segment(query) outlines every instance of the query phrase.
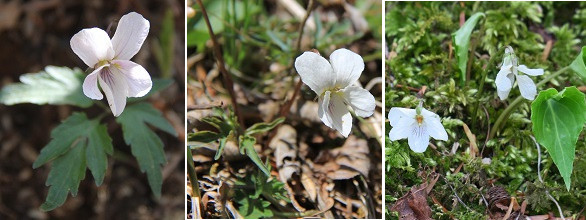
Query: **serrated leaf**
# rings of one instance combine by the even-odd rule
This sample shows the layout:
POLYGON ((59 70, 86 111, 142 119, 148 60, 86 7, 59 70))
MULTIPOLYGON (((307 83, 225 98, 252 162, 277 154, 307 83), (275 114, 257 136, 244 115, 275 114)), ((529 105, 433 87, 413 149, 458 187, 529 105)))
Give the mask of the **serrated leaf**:
POLYGON ((226 137, 224 137, 219 139, 219 143, 218 150, 217 149, 216 153, 214 157, 214 160, 218 160, 220 157, 226 145, 228 138, 226 137))
POLYGON ((77 188, 81 180, 84 179, 86 167, 89 168, 95 180, 96 185, 102 184, 107 167, 107 154, 111 154, 113 150, 111 140, 104 125, 100 124, 99 120, 90 120, 82 113, 74 113, 51 132, 52 141, 41 151, 42 152, 33 164, 33 168, 37 168, 48 162, 53 161, 53 165, 46 183, 47 186, 51 186, 45 202, 41 207, 45 211, 51 210, 60 206, 64 203, 67 197, 69 190, 74 197, 77 193, 77 188))
POLYGON ((50 186, 46 201, 41 206, 42 211, 50 211, 62 205, 67 198, 67 194, 71 191, 72 196, 76 196, 78 191, 79 183, 84 179, 86 166, 84 154, 85 154, 85 150, 83 141, 75 143, 75 146, 61 157, 55 160, 46 182, 46 186, 50 186))
POLYGON ((585 63, 586 57, 586 46, 584 47, 582 47, 582 49, 580 53, 572 63, 571 62, 570 68, 574 71, 575 71, 578 76, 580 76, 583 81, 586 82, 586 67, 585 63))
POLYGON ((270 218, 274 215, 272 211, 269 207, 271 204, 270 202, 262 200, 254 199, 247 197, 245 199, 238 201, 241 205, 238 210, 238 211, 244 218, 249 219, 253 219, 270 218))
POLYGON ((72 69, 65 67, 47 66, 44 71, 37 73, 30 73, 21 75, 20 78, 21 83, 16 83, 5 86, 0 92, 0 103, 11 105, 23 103, 29 103, 41 105, 46 104, 59 105, 64 104, 82 107, 88 107, 92 105, 92 100, 85 96, 82 91, 82 85, 85 75, 79 68, 72 69))
POLYGON ((87 165, 94 177, 96 185, 101 185, 107 168, 107 154, 112 154, 113 148, 111 139, 108 134, 105 126, 100 124, 99 120, 89 120, 84 113, 74 113, 51 132, 51 142, 41 150, 41 153, 33 164, 33 168, 37 168, 50 161, 57 160, 72 149, 72 145, 77 145, 82 142, 82 147, 87 148, 85 157, 87 158, 87 165))
POLYGON ((188 140, 189 142, 193 142, 208 143, 213 142, 219 139, 220 135, 218 133, 210 131, 197 131, 199 132, 189 133, 188 136, 188 140))
POLYGON ((571 182, 571 176, 575 154, 576 143, 586 121, 586 102, 584 94, 574 87, 567 87, 559 93, 555 89, 551 88, 545 91, 541 91, 531 106, 531 120, 533 124, 533 131, 538 142, 547 149, 564 180, 567 189, 569 190, 571 182))
POLYGON ((468 62, 468 54, 470 39, 473 30, 480 18, 485 16, 484 13, 478 12, 470 17, 459 30, 453 33, 452 36, 455 52, 455 57, 457 61, 458 67, 460 70, 460 79, 461 86, 465 84, 466 71, 466 67, 468 62))
POLYGON ((256 143, 256 139, 254 137, 248 136, 240 136, 239 139, 239 146, 241 154, 246 154, 261 170, 264 173, 268 176, 270 176, 270 172, 269 170, 264 164, 257 153, 254 148, 254 144, 256 143))
POLYGON ((166 163, 165 155, 163 149, 163 142, 149 127, 147 123, 163 131, 172 135, 177 136, 176 132, 166 119, 162 117, 161 113, 148 103, 138 103, 133 105, 127 106, 123 114, 115 120, 122 125, 123 135, 126 144, 130 145, 132 154, 136 157, 142 172, 146 172, 149 184, 156 197, 160 197, 161 193, 162 179, 161 166, 166 163))
POLYGON ((278 125, 285 121, 285 119, 284 117, 280 117, 269 123, 257 123, 248 128, 244 133, 246 134, 244 135, 252 135, 254 134, 266 132, 272 129, 278 125))

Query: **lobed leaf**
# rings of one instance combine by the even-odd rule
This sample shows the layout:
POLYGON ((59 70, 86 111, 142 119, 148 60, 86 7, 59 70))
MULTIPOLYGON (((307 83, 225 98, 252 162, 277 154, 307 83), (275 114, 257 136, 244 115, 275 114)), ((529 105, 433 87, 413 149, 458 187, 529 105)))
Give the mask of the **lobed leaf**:
POLYGON ((284 117, 280 117, 269 123, 257 123, 248 128, 244 133, 246 134, 244 135, 252 135, 254 134, 266 132, 271 130, 278 125, 285 121, 285 119, 284 117))
POLYGON ((586 102, 584 94, 579 91, 576 87, 567 87, 559 93, 555 89, 551 88, 545 91, 541 91, 531 106, 531 120, 533 124, 533 131, 538 142, 547 149, 564 180, 567 189, 569 190, 571 181, 571 176, 575 154, 576 143, 586 121, 586 102))
POLYGON ((45 202, 40 208, 47 211, 61 206, 65 201, 69 190, 74 197, 76 195, 79 182, 84 179, 86 167, 89 168, 95 180, 96 185, 100 185, 103 181, 107 167, 107 154, 112 154, 113 150, 112 141, 108 134, 105 126, 101 124, 98 119, 90 120, 82 113, 74 113, 51 132, 52 141, 43 149, 33 165, 35 169, 53 160, 53 165, 46 183, 50 187, 48 195, 45 202))
POLYGON ((41 105, 47 104, 58 105, 64 104, 77 106, 86 108, 92 105, 92 100, 85 96, 82 91, 82 85, 85 75, 79 68, 72 69, 65 67, 47 66, 44 71, 37 73, 30 73, 19 76, 21 83, 16 83, 5 86, 0 92, 0 103, 11 105, 23 103, 29 103, 41 105))
POLYGON ((165 155, 163 149, 163 142, 149 127, 147 123, 171 135, 178 136, 174 129, 165 118, 162 117, 161 112, 157 110, 151 105, 147 103, 138 103, 126 107, 124 112, 115 120, 122 125, 123 135, 126 144, 130 145, 132 154, 136 157, 142 172, 146 172, 149 184, 156 197, 160 197, 161 193, 162 181, 161 165, 166 163, 165 155))
POLYGON ((71 192, 72 196, 76 196, 78 191, 79 184, 85 177, 86 162, 84 155, 85 153, 84 142, 76 142, 72 149, 59 158, 54 161, 53 165, 45 185, 50 186, 46 201, 41 206, 42 211, 50 211, 62 205, 66 200, 68 192, 71 192))
POLYGON ((270 172, 269 170, 264 164, 257 153, 254 148, 254 144, 256 143, 256 139, 253 137, 245 135, 246 136, 240 136, 239 140, 239 144, 240 152, 247 155, 261 170, 264 173, 268 176, 270 176, 270 172))

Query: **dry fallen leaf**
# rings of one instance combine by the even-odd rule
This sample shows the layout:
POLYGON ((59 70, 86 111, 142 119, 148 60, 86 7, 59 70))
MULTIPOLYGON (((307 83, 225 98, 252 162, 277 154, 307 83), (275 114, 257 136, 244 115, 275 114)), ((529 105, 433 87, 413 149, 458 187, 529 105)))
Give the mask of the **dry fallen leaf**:
POLYGON ((289 125, 286 124, 279 127, 275 136, 269 144, 269 147, 274 150, 274 154, 276 162, 277 167, 281 181, 286 182, 290 179, 294 173, 299 173, 299 168, 300 164, 297 158, 298 147, 297 144, 297 133, 295 129, 289 125))
POLYGON ((402 197, 391 207, 391 211, 397 211, 399 214, 399 219, 404 220, 423 220, 431 219, 431 209, 427 202, 427 184, 424 183, 420 185, 412 187, 408 193, 402 197))

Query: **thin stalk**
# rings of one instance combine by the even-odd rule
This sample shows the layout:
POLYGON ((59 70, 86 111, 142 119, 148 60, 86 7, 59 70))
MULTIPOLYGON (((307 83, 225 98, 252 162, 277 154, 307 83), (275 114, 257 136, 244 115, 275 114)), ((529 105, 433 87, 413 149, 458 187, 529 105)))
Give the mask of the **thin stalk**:
MULTIPOLYGON (((537 166, 538 178, 541 183, 545 185, 541 175, 541 165, 540 167, 541 161, 541 155, 540 146, 539 144, 533 136, 530 136, 530 137, 534 142, 536 146, 538 153, 538 161, 537 166)), ((563 214, 563 212, 559 204, 555 198, 551 195, 547 189, 546 188, 545 192, 549 199, 553 201, 557 207, 560 214, 560 217, 564 220, 565 220, 565 218, 563 214)))
MULTIPOLYGON (((186 154, 187 155, 186 160, 187 166, 188 176, 192 190, 192 196, 196 197, 197 199, 192 198, 192 202, 201 198, 199 190, 198 181, 193 162, 193 158, 192 154, 191 149, 190 147, 187 147, 186 154)), ((195 207, 198 208, 199 210, 199 207, 195 207)))
MULTIPOLYGON (((491 56, 488 63, 486 67, 482 73, 481 80, 479 86, 478 92, 477 93, 477 97, 482 97, 482 92, 483 94, 484 88, 485 80, 487 76, 490 69, 492 68, 497 56, 491 56)), ((472 118, 472 128, 475 129, 477 128, 477 123, 476 125, 477 119, 477 114, 479 107, 481 103, 482 102, 478 101, 473 111, 472 118)))
MULTIPOLYGON (((290 111, 290 109, 295 99, 298 94, 303 83, 301 79, 300 78, 295 87, 295 88, 294 92, 290 100, 289 100, 284 104, 280 110, 280 117, 286 117, 290 111)), ((314 4, 314 0, 309 0, 308 6, 307 7, 306 14, 299 28, 299 35, 296 48, 296 52, 301 50, 301 43, 303 35, 304 29, 304 27, 313 9, 314 4)))
MULTIPOLYGON (((518 96, 499 116, 495 122, 493 128, 490 133, 489 138, 490 139, 492 139, 500 129, 506 118, 507 120, 508 118, 511 113, 521 102, 524 98, 522 96, 518 96)), ((561 69, 550 75, 536 84, 536 88, 548 82, 554 78, 560 75, 571 67, 568 66, 561 69)))
POLYGON ((202 14, 207 26, 210 37, 212 41, 214 52, 216 59, 218 67, 223 76, 224 85, 228 91, 233 105, 234 111, 236 115, 241 126, 244 126, 242 115, 240 114, 240 110, 237 103, 236 96, 234 89, 234 83, 230 74, 225 67, 225 63, 223 58, 222 51, 211 26, 207 12, 201 0, 196 0, 201 9, 202 14))

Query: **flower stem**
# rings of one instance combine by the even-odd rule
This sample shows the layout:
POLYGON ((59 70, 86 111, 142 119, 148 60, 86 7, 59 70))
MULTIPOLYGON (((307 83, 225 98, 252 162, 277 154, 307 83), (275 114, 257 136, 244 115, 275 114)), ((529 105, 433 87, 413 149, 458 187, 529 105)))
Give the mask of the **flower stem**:
MULTIPOLYGON (((289 100, 281 107, 280 112, 280 117, 286 117, 290 111, 290 109, 298 94, 301 87, 303 83, 301 79, 300 78, 294 89, 295 89, 293 94, 290 100, 289 100)), ((314 4, 314 0, 309 0, 308 6, 307 7, 306 14, 299 28, 299 35, 296 48, 298 52, 301 50, 301 41, 303 36, 304 28, 305 25, 313 9, 314 4)), ((295 78, 294 76, 293 79, 295 78)))
MULTIPOLYGON (((482 97, 482 94, 484 90, 484 86, 486 78, 490 69, 492 68, 497 56, 495 55, 490 58, 485 69, 483 70, 480 83, 479 84, 479 88, 477 93, 477 97, 482 97)), ((478 100, 472 114, 472 129, 476 129, 477 127, 477 123, 476 125, 477 119, 477 114, 480 104, 481 106, 481 101, 478 100)), ((495 53, 492 54, 496 54, 496 51, 495 53)))
POLYGON ((196 0, 201 9, 202 14, 207 26, 210 37, 212 41, 214 52, 216 59, 218 67, 223 76, 224 85, 228 91, 232 102, 235 114, 237 116, 239 123, 243 128, 244 125, 242 116, 240 113, 236 98, 236 95, 234 89, 234 83, 230 74, 226 69, 221 49, 211 26, 207 12, 201 0, 196 0))
MULTIPOLYGON (((509 116, 514 109, 519 105, 524 98, 522 96, 518 96, 499 116, 497 119, 489 136, 489 139, 492 139, 500 129, 505 120, 509 118, 509 116)), ((536 88, 550 81, 554 78, 560 75, 567 70, 570 69, 570 66, 567 66, 563 68, 548 76, 547 77, 536 84, 536 88)))
POLYGON ((192 194, 193 197, 197 197, 194 200, 192 197, 192 202, 197 201, 195 200, 199 201, 200 195, 199 189, 197 176, 195 170, 193 162, 193 158, 191 150, 192 149, 188 146, 186 151, 187 157, 187 165, 188 175, 193 193, 192 194))

